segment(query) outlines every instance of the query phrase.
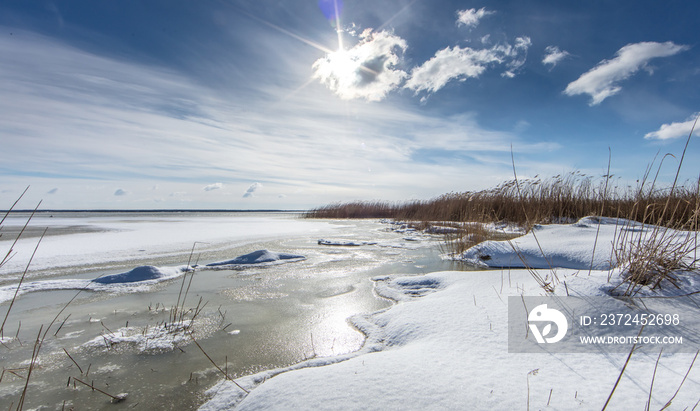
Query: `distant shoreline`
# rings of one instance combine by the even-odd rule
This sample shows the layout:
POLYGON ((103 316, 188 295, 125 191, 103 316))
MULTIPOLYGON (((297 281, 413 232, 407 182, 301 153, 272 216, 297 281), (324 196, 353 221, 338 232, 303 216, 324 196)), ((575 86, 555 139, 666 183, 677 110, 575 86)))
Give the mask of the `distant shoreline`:
POLYGON ((187 213, 191 212, 204 213, 219 213, 226 212, 249 213, 303 213, 309 210, 263 209, 245 209, 241 210, 237 209, 43 209, 35 211, 31 209, 23 209, 21 210, 0 210, 0 213, 8 213, 12 214, 25 213, 30 213, 34 212, 38 214, 43 213, 131 213, 187 213))

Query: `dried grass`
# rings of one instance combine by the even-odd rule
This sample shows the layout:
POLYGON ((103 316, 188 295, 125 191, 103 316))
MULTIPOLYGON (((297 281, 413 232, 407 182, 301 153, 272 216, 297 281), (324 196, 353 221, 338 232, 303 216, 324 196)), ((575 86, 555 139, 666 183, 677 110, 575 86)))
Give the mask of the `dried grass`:
POLYGON ((430 200, 417 200, 399 203, 377 201, 338 203, 324 206, 311 210, 304 215, 308 218, 349 219, 360 218, 387 218, 408 221, 497 222, 503 221, 529 228, 535 224, 571 222, 587 216, 622 217, 639 222, 652 221, 659 225, 692 229, 700 202, 697 195, 697 182, 687 183, 672 190, 641 184, 637 187, 620 187, 612 184, 614 176, 607 175, 597 178, 575 171, 562 175, 558 175, 545 179, 539 177, 509 180, 491 189, 473 192, 449 193, 430 200))

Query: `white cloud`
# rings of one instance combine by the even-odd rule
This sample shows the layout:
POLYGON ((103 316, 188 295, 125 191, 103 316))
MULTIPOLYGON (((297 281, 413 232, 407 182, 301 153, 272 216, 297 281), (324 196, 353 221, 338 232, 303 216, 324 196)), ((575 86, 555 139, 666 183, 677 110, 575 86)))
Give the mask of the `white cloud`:
MULTIPOLYGON (((683 122, 675 122, 668 124, 663 124, 659 129, 659 130, 647 133, 644 137, 645 139, 654 140, 668 140, 683 137, 687 137, 690 133, 700 113, 696 113, 683 122)), ((692 134, 698 136, 698 130, 696 127, 692 134)))
POLYGON ((564 93, 570 96, 581 94, 588 94, 592 97, 589 105, 598 105, 606 98, 618 93, 622 89, 617 83, 628 78, 648 63, 651 59, 671 56, 689 48, 683 45, 677 45, 671 42, 660 43, 654 42, 642 42, 624 46, 616 53, 616 57, 610 60, 603 60, 595 67, 582 75, 576 80, 567 86, 564 93))
POLYGON ((545 49, 545 55, 542 61, 543 65, 551 65, 552 68, 556 66, 562 60, 571 54, 566 51, 561 50, 556 46, 547 46, 545 49))
POLYGON ((259 190, 263 188, 262 184, 258 182, 252 183, 243 195, 243 198, 247 198, 254 197, 254 193, 259 190))
POLYGON ((480 10, 473 9, 461 10, 457 12, 457 25, 459 26, 464 25, 468 27, 476 27, 479 23, 482 18, 488 15, 494 14, 496 12, 487 10, 483 6, 480 10))
POLYGON ((503 54, 512 58, 506 65, 509 68, 501 75, 505 77, 513 78, 521 67, 525 64, 527 57, 527 52, 532 43, 530 38, 526 36, 521 37, 517 37, 513 46, 508 45, 500 47, 504 47, 503 54))
POLYGON ((129 192, 120 188, 121 189, 117 189, 114 193, 114 196, 124 196, 129 194, 129 192))
POLYGON ((508 69, 503 76, 513 77, 518 68, 524 64, 531 41, 529 37, 517 37, 514 45, 506 44, 497 45, 491 48, 478 50, 467 47, 463 48, 456 46, 452 48, 448 47, 439 51, 429 60, 422 65, 413 69, 410 78, 404 86, 417 92, 423 91, 434 92, 442 88, 450 81, 454 79, 462 81, 468 78, 478 78, 491 64, 506 64, 508 69))
POLYGON ((203 188, 204 191, 210 191, 219 189, 223 188, 223 183, 213 183, 215 184, 210 184, 204 187, 203 188))
POLYGON ((405 40, 387 31, 382 31, 375 33, 369 29, 360 34, 360 42, 348 50, 340 50, 329 54, 313 63, 314 77, 318 79, 342 99, 365 99, 371 101, 381 101, 388 92, 398 87, 408 74, 404 71, 395 68, 401 62, 397 52, 403 52, 407 47, 405 40))
MULTIPOLYGON (((203 87, 174 71, 96 55, 38 35, 26 35, 14 40, 0 36, 0 55, 12 55, 14 59, 0 59, 0 133, 3 137, 3 167, 33 175, 5 178, 22 189, 30 184, 42 193, 59 186, 63 198, 71 197, 62 207, 110 208, 116 199, 142 201, 136 193, 149 193, 156 183, 166 202, 173 204, 191 200, 194 207, 244 207, 246 199, 238 198, 239 204, 214 196, 196 196, 210 182, 225 181, 244 189, 251 184, 250 175, 265 183, 264 191, 274 193, 259 200, 278 207, 277 192, 295 193, 284 200, 285 206, 301 208, 340 200, 362 198, 405 199, 407 191, 426 198, 461 187, 475 188, 497 183, 511 174, 510 161, 502 164, 496 158, 509 156, 510 143, 519 140, 515 134, 484 130, 473 117, 448 118, 410 107, 387 104, 367 104, 362 100, 341 100, 334 94, 307 87, 292 91, 285 82, 261 82, 255 95, 247 94, 244 88, 236 93, 203 87), (425 159, 436 150, 448 153, 457 150, 471 157, 478 151, 490 159, 475 163, 459 159, 444 165, 425 159), (83 184, 110 181, 111 190, 82 190, 83 184), (130 187, 130 196, 114 197, 114 187, 130 187), (434 175, 447 176, 436 183, 434 175), (176 106, 162 107, 165 101, 176 106)), ((295 52, 274 63, 282 67, 293 68, 296 80, 308 75, 308 59, 302 64, 295 52)), ((538 142, 521 142, 515 150, 527 151, 538 142)))

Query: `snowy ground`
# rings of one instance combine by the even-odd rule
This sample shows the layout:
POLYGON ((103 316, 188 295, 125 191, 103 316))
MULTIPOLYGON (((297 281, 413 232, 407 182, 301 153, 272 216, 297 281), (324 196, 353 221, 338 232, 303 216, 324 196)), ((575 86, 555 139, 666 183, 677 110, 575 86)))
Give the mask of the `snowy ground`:
MULTIPOLYGON (((543 346, 541 354, 508 353, 508 296, 539 296, 545 294, 528 270, 499 269, 473 272, 439 272, 418 276, 388 276, 375 279, 377 293, 398 302, 392 308, 369 315, 353 317, 352 322, 368 336, 362 351, 340 357, 316 358, 288 368, 264 372, 235 380, 251 393, 247 395, 231 381, 223 381, 209 390, 210 399, 201 410, 218 410, 236 407, 243 409, 601 409, 610 395, 627 357, 626 353, 616 353, 602 345, 589 353, 554 353, 543 346)), ((532 268, 557 267, 557 275, 561 280, 554 294, 598 295, 615 300, 607 294, 609 270, 616 264, 609 259, 617 230, 610 220, 603 220, 600 227, 590 218, 574 224, 545 226, 537 229, 538 247, 532 235, 519 238, 515 243, 521 257, 516 257, 512 244, 489 242, 467 252, 464 257, 479 263, 500 266, 518 266, 524 259, 532 268)), ((634 352, 607 409, 644 409, 649 401, 650 409, 660 409, 670 401, 669 409, 695 409, 700 401, 700 366, 696 364, 684 378, 695 357, 692 353, 662 354, 656 367, 658 351, 651 349, 634 352)), ((700 289, 696 273, 684 278, 684 291, 689 293, 700 289)))
MULTIPOLYGON (((163 262, 186 259, 195 244, 197 252, 214 251, 265 239, 279 238, 287 236, 329 232, 329 223, 291 218, 286 213, 234 213, 213 215, 190 213, 183 213, 179 216, 173 213, 152 215, 119 213, 100 215, 88 214, 88 218, 79 213, 74 216, 61 214, 54 216, 39 215, 31 219, 31 227, 48 227, 47 237, 43 239, 31 264, 30 276, 50 276, 69 273, 78 268, 111 263, 115 266, 127 266, 133 260, 150 260, 159 259, 163 262), (86 232, 81 228, 89 228, 91 232, 86 232), (50 235, 58 232, 62 235, 50 235)), ((17 279, 25 269, 28 261, 37 244, 38 238, 23 236, 13 248, 14 256, 3 267, 0 277, 0 281, 17 279)), ((3 229, 16 231, 26 223, 27 216, 12 216, 5 220, 3 229)), ((0 241, 0 250, 8 251, 12 243, 8 236, 4 236, 0 241)))
MULTIPOLYGON (((206 401, 202 393, 217 382, 220 374, 193 342, 193 335, 215 361, 237 377, 301 362, 314 355, 329 356, 354 352, 361 348, 365 337, 347 323, 348 317, 385 308, 391 303, 375 298, 371 277, 395 273, 415 273, 448 269, 452 264, 441 259, 435 247, 436 236, 414 235, 410 241, 374 221, 302 220, 292 214, 258 213, 77 213, 59 213, 54 216, 36 216, 8 264, 0 268, 0 312, 8 317, 0 339, 0 362, 5 372, 0 379, 0 404, 16 403, 23 390, 37 332, 48 330, 28 390, 26 409, 102 409, 122 406, 153 409, 194 409, 206 401), (102 390, 113 394, 128 393, 128 399, 120 405, 110 405, 107 397, 82 386, 66 386, 67 377, 88 378, 102 390), (50 227, 20 287, 20 279, 44 226, 50 227), (361 246, 330 246, 318 244, 318 238, 335 238, 366 244, 361 246)), ((0 247, 5 254, 26 219, 14 216, 4 222, 0 247)))

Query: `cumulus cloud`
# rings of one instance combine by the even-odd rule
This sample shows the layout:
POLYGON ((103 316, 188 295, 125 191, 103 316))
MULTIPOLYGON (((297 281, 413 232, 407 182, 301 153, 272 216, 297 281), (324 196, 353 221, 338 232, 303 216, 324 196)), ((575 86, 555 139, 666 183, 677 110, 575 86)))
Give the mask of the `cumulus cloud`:
POLYGON ((392 90, 398 87, 407 76, 406 72, 396 68, 400 61, 399 53, 404 52, 408 45, 405 40, 387 31, 374 32, 368 28, 360 36, 360 42, 348 50, 340 50, 329 54, 313 63, 314 78, 318 79, 342 99, 365 99, 371 101, 380 101, 392 90))
POLYGON ((204 191, 210 191, 219 189, 223 188, 223 183, 213 183, 215 184, 210 184, 204 187, 203 188, 204 191))
POLYGON ((683 45, 677 45, 672 42, 659 43, 655 42, 642 42, 624 46, 616 53, 616 57, 610 60, 603 60, 595 67, 582 75, 576 80, 567 86, 564 93, 570 96, 581 94, 589 94, 591 98, 590 106, 599 104, 606 98, 618 93, 622 89, 617 83, 628 78, 646 65, 651 59, 671 56, 689 48, 683 45))
POLYGON ((491 48, 478 50, 467 47, 462 48, 458 46, 445 48, 436 52, 435 56, 420 66, 413 69, 411 73, 411 77, 404 86, 417 92, 423 91, 434 92, 442 88, 450 81, 455 79, 461 81, 471 78, 478 78, 491 64, 506 64, 507 70, 503 76, 513 77, 518 69, 524 64, 531 41, 529 37, 518 37, 514 45, 506 44, 497 45, 491 48))
POLYGON ((248 198, 253 197, 255 192, 261 189, 262 189, 263 185, 260 182, 256 182, 252 184, 248 188, 243 195, 243 198, 248 198))
MULTIPOLYGON (((663 124, 659 129, 659 130, 647 133, 644 137, 645 139, 654 140, 669 140, 688 136, 693 128, 700 113, 696 113, 683 122, 673 122, 669 124, 663 124)), ((698 131, 696 128, 693 132, 697 137, 698 131)))
POLYGON ((124 196, 128 194, 129 194, 129 192, 120 188, 121 189, 117 189, 114 193, 114 196, 124 196))
POLYGON ((542 61, 543 65, 551 65, 552 68, 556 66, 562 60, 571 54, 566 51, 561 50, 556 46, 547 46, 545 49, 545 55, 542 61))
POLYGON ((487 10, 483 6, 480 10, 473 9, 461 10, 457 12, 458 19, 457 20, 457 25, 460 26, 464 25, 471 28, 476 27, 479 23, 482 18, 488 15, 494 14, 496 12, 487 10))

